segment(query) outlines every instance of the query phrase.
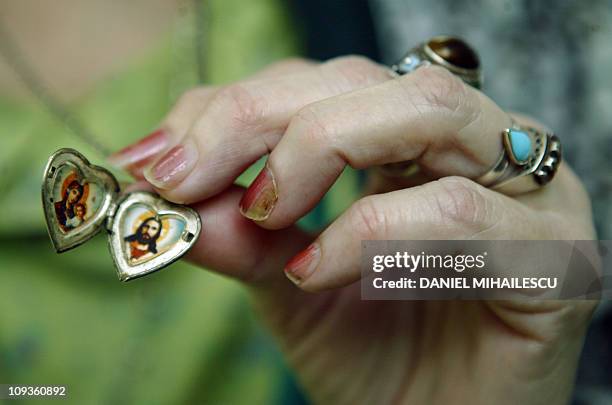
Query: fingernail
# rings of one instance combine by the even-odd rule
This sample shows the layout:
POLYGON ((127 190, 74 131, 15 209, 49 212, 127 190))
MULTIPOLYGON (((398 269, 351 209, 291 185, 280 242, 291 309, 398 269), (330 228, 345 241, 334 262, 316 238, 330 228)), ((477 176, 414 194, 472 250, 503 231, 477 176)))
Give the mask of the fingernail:
POLYGON ((138 168, 143 166, 145 162, 149 160, 164 150, 168 144, 168 135, 166 131, 162 129, 158 129, 135 143, 128 146, 110 155, 107 159, 111 164, 117 167, 130 169, 130 167, 138 168))
POLYGON ((156 187, 162 189, 166 189, 176 185, 186 178, 188 174, 193 170, 198 158, 198 153, 196 145, 191 139, 187 139, 186 141, 173 147, 169 150, 160 158, 156 162, 153 166, 145 170, 144 175, 147 180, 156 187))
POLYGON ((318 265, 320 257, 320 249, 317 243, 313 243, 307 248, 292 258, 285 267, 284 271, 286 275, 294 284, 299 285, 311 275, 318 265))
POLYGON ((239 204, 242 215, 250 219, 257 221, 263 221, 269 217, 278 199, 278 195, 276 185, 272 171, 266 165, 246 191, 239 204))

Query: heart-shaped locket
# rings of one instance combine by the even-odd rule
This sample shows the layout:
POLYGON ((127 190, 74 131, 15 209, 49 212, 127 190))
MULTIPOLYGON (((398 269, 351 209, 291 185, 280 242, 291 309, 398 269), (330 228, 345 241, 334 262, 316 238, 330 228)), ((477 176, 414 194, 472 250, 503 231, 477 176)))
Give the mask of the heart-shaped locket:
POLYGON ((92 165, 85 157, 75 150, 69 149, 60 149, 51 156, 45 169, 42 187, 42 196, 47 226, 53 245, 58 253, 63 252, 79 245, 94 236, 100 229, 108 215, 112 210, 119 191, 119 186, 113 175, 104 168, 92 165))
POLYGON ((119 188, 117 180, 108 170, 91 164, 83 155, 72 149, 61 149, 51 156, 45 169, 42 188, 43 205, 48 230, 54 247, 60 253, 82 244, 105 227, 109 233, 109 247, 121 281, 126 281, 157 271, 178 259, 196 242, 201 230, 200 216, 192 208, 171 203, 154 194, 146 192, 135 192, 127 194, 119 201, 119 188))
POLYGON ((200 232, 201 225, 199 215, 189 207, 173 204, 153 194, 144 192, 135 192, 126 196, 119 205, 114 217, 109 238, 109 245, 118 273, 119 279, 125 281, 146 275, 163 267, 173 262, 182 256, 192 246, 200 232))

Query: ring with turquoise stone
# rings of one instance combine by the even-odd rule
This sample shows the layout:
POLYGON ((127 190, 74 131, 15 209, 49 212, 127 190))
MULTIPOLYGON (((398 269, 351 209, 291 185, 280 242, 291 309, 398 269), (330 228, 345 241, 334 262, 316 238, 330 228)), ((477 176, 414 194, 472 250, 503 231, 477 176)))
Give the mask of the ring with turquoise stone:
POLYGON ((505 194, 512 195, 526 193, 542 187, 552 180, 562 160, 562 150, 560 141, 555 134, 543 132, 531 127, 522 127, 514 125, 502 131, 502 139, 503 149, 500 157, 493 168, 476 180, 480 184, 505 194))

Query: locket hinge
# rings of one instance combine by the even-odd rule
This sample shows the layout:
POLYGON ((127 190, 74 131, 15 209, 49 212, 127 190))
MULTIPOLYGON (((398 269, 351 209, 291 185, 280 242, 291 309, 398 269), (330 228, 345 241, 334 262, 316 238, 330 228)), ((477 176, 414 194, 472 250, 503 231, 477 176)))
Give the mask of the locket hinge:
POLYGON ((109 207, 105 222, 105 227, 108 233, 112 235, 112 227, 116 212, 119 204, 115 201, 113 201, 109 207))

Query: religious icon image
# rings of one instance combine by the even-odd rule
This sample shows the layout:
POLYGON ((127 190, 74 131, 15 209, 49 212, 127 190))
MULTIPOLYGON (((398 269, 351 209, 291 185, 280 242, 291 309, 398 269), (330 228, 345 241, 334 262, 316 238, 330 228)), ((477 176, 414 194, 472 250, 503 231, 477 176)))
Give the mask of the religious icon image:
POLYGON ((123 239, 129 244, 129 258, 133 261, 145 258, 149 255, 154 255, 158 253, 156 244, 162 229, 162 225, 160 220, 152 216, 151 218, 145 219, 138 227, 135 233, 123 239))
POLYGON ((161 254, 169 249, 178 242, 185 228, 185 224, 183 220, 177 216, 170 214, 159 215, 150 208, 143 204, 136 204, 128 210, 122 227, 123 231, 124 250, 128 264, 138 264, 149 260, 161 254))
POLYGON ((99 207, 100 203, 100 199, 98 195, 101 189, 96 185, 83 180, 78 170, 72 166, 67 164, 59 169, 54 188, 55 199, 54 208, 56 218, 60 229, 65 233, 69 232, 79 227, 87 221, 99 207))

